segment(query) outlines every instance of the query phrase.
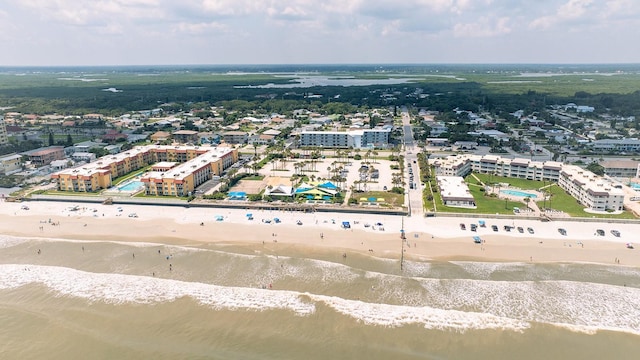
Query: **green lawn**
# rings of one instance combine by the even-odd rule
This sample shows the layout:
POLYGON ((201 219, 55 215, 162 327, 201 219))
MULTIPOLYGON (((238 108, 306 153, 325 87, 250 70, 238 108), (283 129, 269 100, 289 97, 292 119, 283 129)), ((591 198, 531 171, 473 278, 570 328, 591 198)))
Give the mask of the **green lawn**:
MULTIPOLYGON (((96 192, 75 192, 69 191, 49 190, 45 190, 47 191, 38 192, 37 194, 50 195, 76 196, 79 197, 97 197, 101 196, 100 193, 96 192)), ((37 193, 35 191, 34 193, 35 195, 37 193)))
POLYGON ((140 175, 149 170, 152 166, 153 165, 149 165, 142 168, 112 180, 112 186, 116 186, 128 180, 140 175))
POLYGON ((248 180, 259 181, 263 180, 265 176, 259 175, 255 175, 251 176, 245 177, 241 180, 248 180))
POLYGON ((390 192, 380 191, 369 191, 367 192, 356 192, 352 193, 352 197, 359 201, 361 197, 362 198, 377 198, 375 199, 381 198, 385 200, 381 205, 388 204, 394 206, 400 206, 404 204, 404 195, 390 192))
POLYGON ((552 195, 551 200, 543 201, 538 201, 536 202, 539 208, 547 207, 556 210, 562 211, 573 217, 587 217, 606 218, 629 219, 635 219, 636 217, 630 212, 626 211, 621 214, 594 214, 584 211, 584 206, 558 186, 554 184, 547 189, 552 195))
MULTIPOLYGON (((77 135, 71 134, 72 139, 73 143, 77 143, 91 140, 92 138, 90 136, 84 135, 77 135)), ((65 134, 54 134, 53 138, 55 143, 62 142, 66 142, 67 140, 67 135, 65 134)), ((49 135, 48 134, 44 134, 40 136, 40 138, 44 144, 48 144, 49 139, 49 135)))
MULTIPOLYGON (((474 175, 483 182, 488 185, 494 183, 507 183, 511 186, 517 188, 525 190, 538 190, 544 186, 549 184, 549 182, 531 180, 498 176, 487 174, 474 173, 474 175)), ((475 179, 472 177, 467 177, 465 181, 475 183, 475 179)))

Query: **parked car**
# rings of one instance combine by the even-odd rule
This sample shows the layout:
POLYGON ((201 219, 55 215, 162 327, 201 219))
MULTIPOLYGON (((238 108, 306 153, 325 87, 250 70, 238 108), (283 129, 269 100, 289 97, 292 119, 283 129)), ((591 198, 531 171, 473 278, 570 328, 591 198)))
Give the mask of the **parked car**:
POLYGON ((534 229, 530 227, 528 227, 527 230, 529 234, 534 234, 534 229))
POLYGON ((612 231, 611 229, 611 234, 615 236, 616 237, 620 237, 620 232, 617 230, 613 229, 612 231))
POLYGON ((476 232, 477 230, 477 225, 475 224, 471 224, 470 227, 471 231, 476 232))
POLYGON ((461 230, 466 230, 466 225, 464 223, 460 223, 460 225, 459 225, 461 230))
POLYGON ((492 225, 491 227, 494 232, 498 232, 498 227, 496 225, 492 225))
POLYGON ((566 229, 562 228, 558 228, 558 231, 561 235, 566 236, 567 234, 567 233, 566 229))
POLYGON ((517 227, 517 231, 520 233, 524 233, 524 231, 523 227, 517 227))
POLYGON ((604 236, 605 234, 604 230, 600 229, 597 229, 596 232, 597 235, 600 236, 604 236))

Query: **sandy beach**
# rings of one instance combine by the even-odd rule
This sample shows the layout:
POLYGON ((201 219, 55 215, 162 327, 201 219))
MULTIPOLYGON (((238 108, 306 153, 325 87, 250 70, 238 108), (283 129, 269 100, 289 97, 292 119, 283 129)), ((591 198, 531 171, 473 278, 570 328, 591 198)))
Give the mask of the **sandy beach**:
POLYGON ((260 246, 266 250, 283 253, 290 247, 307 250, 334 251, 341 254, 354 252, 398 260, 403 247, 400 237, 403 226, 407 240, 403 251, 407 259, 424 260, 463 260, 513 262, 577 262, 611 264, 640 267, 639 249, 628 249, 625 244, 635 242, 634 234, 640 227, 635 224, 589 223, 555 221, 545 222, 529 220, 501 220, 485 219, 487 227, 479 227, 476 234, 469 230, 470 223, 477 223, 479 219, 438 217, 434 218, 416 218, 385 215, 286 212, 128 205, 77 204, 60 202, 4 203, 0 203, 0 230, 3 234, 17 237, 98 240, 115 240, 129 242, 149 242, 199 247, 211 243, 222 245, 260 246), (508 233, 503 230, 504 225, 534 228, 535 234, 518 233, 515 229, 508 233), (483 244, 474 244, 472 238, 475 234, 483 239, 483 244), (342 229, 342 221, 349 221, 352 229, 342 229), (620 231, 621 237, 615 237, 610 233, 614 229, 620 231), (558 233, 558 228, 567 229, 567 236, 558 233), (606 235, 598 236, 595 229, 603 229, 606 235), (460 230, 459 223, 466 223, 467 230, 460 230), (490 227, 495 224, 500 230, 494 233, 490 227), (247 213, 253 214, 253 220, 248 220, 247 213))

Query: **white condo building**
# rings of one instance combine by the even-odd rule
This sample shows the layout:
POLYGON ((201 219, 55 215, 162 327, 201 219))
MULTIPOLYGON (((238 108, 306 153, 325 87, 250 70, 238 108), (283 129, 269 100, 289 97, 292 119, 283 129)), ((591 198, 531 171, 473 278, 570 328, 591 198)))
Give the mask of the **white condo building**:
POLYGON ((305 147, 351 148, 384 148, 388 147, 390 137, 391 129, 359 129, 361 130, 339 131, 304 131, 300 133, 300 146, 305 147))
POLYGON ((434 168, 435 176, 458 176, 463 177, 472 172, 488 174, 493 174, 497 176, 519 178, 542 181, 553 181, 575 198, 584 206, 594 211, 623 210, 624 191, 609 181, 577 166, 550 161, 541 162, 524 159, 510 159, 492 155, 465 155, 457 156, 453 155, 442 159, 433 159, 429 162, 434 168))

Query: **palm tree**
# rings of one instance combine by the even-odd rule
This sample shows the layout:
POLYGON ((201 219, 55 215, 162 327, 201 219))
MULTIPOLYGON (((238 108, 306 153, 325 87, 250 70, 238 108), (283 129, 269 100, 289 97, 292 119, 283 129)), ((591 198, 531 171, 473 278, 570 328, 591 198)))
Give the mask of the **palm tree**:
POLYGON ((528 196, 523 199, 523 200, 525 203, 527 207, 527 210, 529 210, 529 203, 531 200, 532 199, 528 196))

